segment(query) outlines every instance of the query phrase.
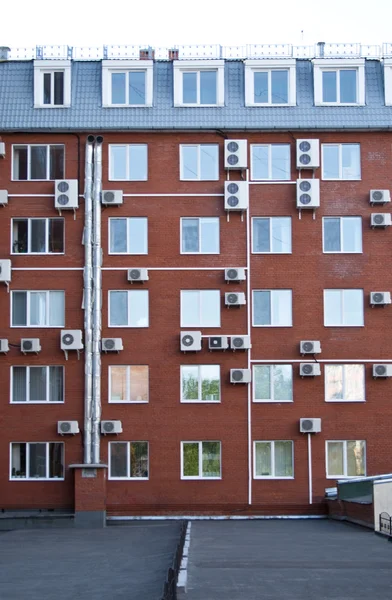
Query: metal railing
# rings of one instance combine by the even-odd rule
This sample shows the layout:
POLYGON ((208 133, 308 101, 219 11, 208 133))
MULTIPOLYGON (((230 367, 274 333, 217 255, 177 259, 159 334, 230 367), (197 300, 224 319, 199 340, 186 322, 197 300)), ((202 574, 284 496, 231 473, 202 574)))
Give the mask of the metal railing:
POLYGON ((166 579, 163 590, 163 594, 161 600, 177 600, 177 585, 178 575, 180 568, 182 557, 183 550, 187 528, 187 521, 182 521, 181 526, 180 534, 180 538, 174 555, 172 563, 168 570, 166 579))
POLYGON ((382 512, 379 516, 379 523, 380 533, 384 534, 392 538, 392 516, 391 516, 386 512, 382 512))

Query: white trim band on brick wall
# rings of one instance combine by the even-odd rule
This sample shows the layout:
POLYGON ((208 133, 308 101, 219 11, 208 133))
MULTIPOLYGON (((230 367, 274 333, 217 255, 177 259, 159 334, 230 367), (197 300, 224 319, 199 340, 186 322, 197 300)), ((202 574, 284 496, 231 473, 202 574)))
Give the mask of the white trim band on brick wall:
POLYGON ((180 515, 171 515, 170 514, 163 516, 109 516, 105 519, 108 521, 142 521, 147 520, 152 521, 157 520, 161 521, 170 520, 183 520, 185 519, 190 521, 207 520, 219 520, 217 521, 226 520, 292 520, 323 519, 327 519, 328 515, 240 515, 180 515))
POLYGON ((340 364, 351 363, 392 363, 392 359, 377 358, 371 359, 354 358, 354 359, 343 358, 337 359, 316 359, 318 360, 311 359, 307 360, 306 355, 301 359, 291 359, 289 358, 285 360, 272 358, 270 359, 254 359, 250 361, 253 363, 277 364, 302 363, 306 362, 323 363, 336 363, 340 364))

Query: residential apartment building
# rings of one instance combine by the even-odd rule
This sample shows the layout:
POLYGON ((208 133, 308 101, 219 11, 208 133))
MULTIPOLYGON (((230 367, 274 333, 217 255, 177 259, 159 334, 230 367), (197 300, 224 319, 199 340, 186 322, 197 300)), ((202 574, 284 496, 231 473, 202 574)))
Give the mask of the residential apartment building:
POLYGON ((0 502, 1 509, 69 509, 94 515, 189 514, 323 514, 325 489, 340 479, 391 471, 390 399, 392 376, 390 239, 392 170, 392 48, 321 44, 314 48, 251 46, 244 48, 188 47, 165 51, 131 47, 98 49, 38 48, 31 52, 3 49, 0 65, 0 379, 1 383, 0 502))

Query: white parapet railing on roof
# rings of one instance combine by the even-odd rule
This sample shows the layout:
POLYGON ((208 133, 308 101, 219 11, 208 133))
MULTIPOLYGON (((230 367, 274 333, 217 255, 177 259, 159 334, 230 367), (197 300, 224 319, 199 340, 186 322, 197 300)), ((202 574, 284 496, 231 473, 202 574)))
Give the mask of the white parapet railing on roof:
POLYGON ((52 46, 20 47, 12 48, 8 54, 8 60, 61 60, 70 59, 83 61, 108 60, 138 60, 143 59, 166 60, 212 60, 216 59, 235 60, 273 58, 295 58, 299 59, 326 58, 367 58, 380 59, 384 57, 392 57, 392 43, 384 43, 380 45, 365 45, 357 43, 327 43, 321 42, 314 45, 268 44, 254 44, 238 46, 204 45, 180 45, 170 48, 158 47, 154 48, 147 45, 114 45, 74 47, 64 45, 52 46))

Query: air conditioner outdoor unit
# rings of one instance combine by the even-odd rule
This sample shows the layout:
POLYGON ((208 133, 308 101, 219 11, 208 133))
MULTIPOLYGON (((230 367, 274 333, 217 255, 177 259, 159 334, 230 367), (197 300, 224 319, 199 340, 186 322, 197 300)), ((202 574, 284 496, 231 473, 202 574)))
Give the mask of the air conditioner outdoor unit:
POLYGON ((21 350, 24 354, 29 353, 37 353, 41 351, 40 339, 38 338, 22 338, 21 341, 21 350))
POLYGON ((123 343, 122 338, 102 338, 101 343, 101 350, 104 352, 118 352, 122 350, 123 350, 123 343))
POLYGON ((181 351, 200 351, 202 343, 202 335, 200 331, 184 331, 180 333, 180 343, 181 351))
POLYGON ((373 306, 377 305, 380 306, 384 306, 388 304, 391 304, 391 293, 389 292, 371 292, 370 295, 370 305, 373 306))
POLYGON ((369 201, 371 205, 377 204, 381 204, 382 205, 390 202, 391 200, 390 195, 390 191, 388 190, 370 190, 370 196, 369 201))
POLYGON ((321 353, 321 346, 320 341, 311 341, 305 340, 307 341, 301 341, 300 344, 300 353, 303 354, 314 354, 321 353))
POLYGON ((374 228, 376 227, 383 228, 390 226, 391 226, 392 222, 391 214, 385 213, 372 213, 371 216, 371 227, 374 228))
POLYGON ((320 179, 297 179, 297 208, 306 209, 312 209, 316 208, 320 206, 320 179))
POLYGON ((237 306, 246 305, 246 300, 245 293, 241 292, 240 293, 228 292, 229 293, 225 293, 225 305, 228 306, 237 306))
POLYGON ((246 277, 245 268, 236 268, 232 267, 230 268, 226 268, 225 271, 225 281, 238 282, 247 280, 246 279, 246 277))
POLYGON ((60 334, 61 338, 61 350, 79 350, 83 349, 82 334, 82 330, 62 330, 60 334))
POLYGON ((300 169, 306 168, 311 169, 320 167, 319 139, 296 139, 297 161, 297 168, 300 169))
POLYGON ((236 170, 246 169, 248 165, 247 162, 247 140, 225 140, 224 163, 225 169, 230 170, 236 170))
POLYGON ((78 208, 79 204, 78 197, 78 182, 75 178, 71 180, 55 180, 55 208, 61 210, 70 209, 74 209, 78 208))
POLYGON ((1 259, 0 262, 0 282, 10 283, 11 279, 11 260, 7 259, 1 259))
POLYGON ((110 205, 115 206, 122 205, 123 203, 123 191, 121 190, 103 190, 101 196, 101 203, 104 205, 110 205))
POLYGON ((119 420, 108 420, 106 421, 101 421, 101 433, 106 435, 107 434, 117 434, 122 433, 123 429, 122 428, 122 422, 119 420))
POLYGON ((374 378, 383 377, 392 377, 392 364, 374 364, 373 367, 373 376, 374 378))
POLYGON ((3 206, 8 204, 8 190, 0 190, 0 205, 4 205, 3 206))
POLYGON ((230 348, 235 351, 236 350, 246 350, 251 348, 250 337, 251 336, 246 335, 244 336, 231 336, 230 339, 230 348))
POLYGON ((225 210, 230 211, 243 211, 248 209, 249 201, 249 186, 247 181, 238 181, 234 182, 230 181, 225 181, 225 210))
POLYGON ((148 281, 149 279, 148 273, 148 269, 144 268, 130 268, 129 270, 128 268, 127 278, 129 282, 141 282, 148 281))
POLYGON ((78 421, 58 421, 57 424, 57 433, 61 435, 72 434, 74 435, 80 432, 79 428, 78 421))
POLYGON ((230 372, 230 382, 235 384, 238 383, 250 383, 251 381, 251 370, 249 369, 231 369, 230 372))
POLYGON ((313 363, 300 363, 300 375, 301 377, 312 376, 317 376, 321 375, 321 371, 320 364, 319 364, 315 362, 313 363))
POLYGON ((5 144, 4 142, 0 142, 0 157, 3 158, 5 157, 5 144))
POLYGON ((319 418, 301 418, 300 421, 300 432, 303 433, 317 433, 321 432, 321 419, 319 418))
POLYGON ((9 350, 9 344, 8 339, 0 339, 0 353, 7 353, 9 350))
POLYGON ((229 347, 228 338, 227 336, 210 336, 208 339, 209 350, 224 350, 228 348, 229 347))

